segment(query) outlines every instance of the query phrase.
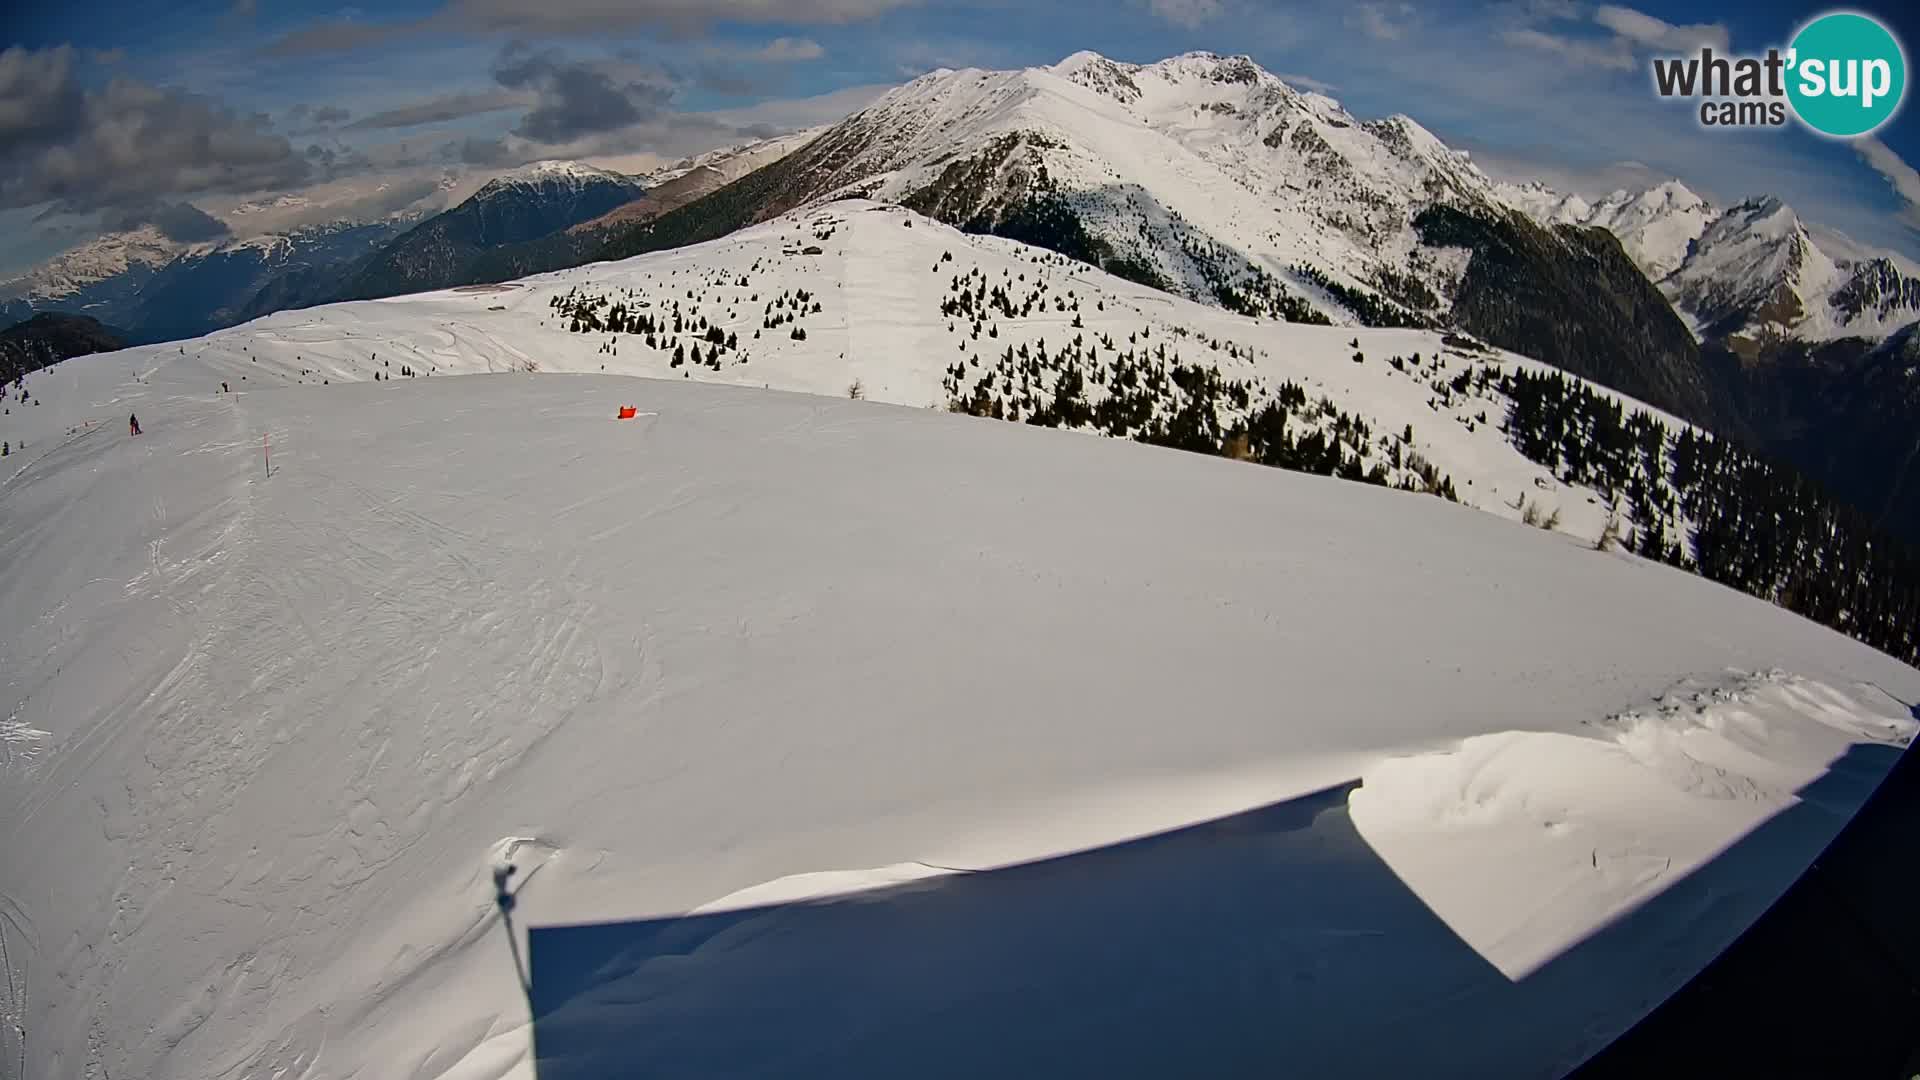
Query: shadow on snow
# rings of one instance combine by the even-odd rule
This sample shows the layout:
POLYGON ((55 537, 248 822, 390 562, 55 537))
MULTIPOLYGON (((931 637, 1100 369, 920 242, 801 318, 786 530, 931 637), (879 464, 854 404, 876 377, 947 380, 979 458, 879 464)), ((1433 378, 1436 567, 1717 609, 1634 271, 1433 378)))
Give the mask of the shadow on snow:
POLYGON ((1912 1077, 1920 1074, 1920 924, 1913 916, 1913 899, 1920 894, 1920 863, 1912 855, 1914 838, 1920 835, 1920 753, 1904 753, 1860 810, 1773 906, 1671 998, 1579 1069, 1574 1080, 1657 1075, 1912 1077))
POLYGON ((955 874, 857 894, 712 913, 528 930, 534 1045, 541 1080, 634 1076, 970 1077, 984 1075, 1113 1077, 1433 1074, 1555 1076, 1575 1067, 1687 980, 1774 900, 1835 834, 1862 785, 1892 765, 1897 749, 1857 745, 1785 809, 1705 865, 1519 981, 1511 981, 1450 930, 1365 844, 1346 813, 1352 782, 1232 816, 1100 848, 994 870, 955 874))

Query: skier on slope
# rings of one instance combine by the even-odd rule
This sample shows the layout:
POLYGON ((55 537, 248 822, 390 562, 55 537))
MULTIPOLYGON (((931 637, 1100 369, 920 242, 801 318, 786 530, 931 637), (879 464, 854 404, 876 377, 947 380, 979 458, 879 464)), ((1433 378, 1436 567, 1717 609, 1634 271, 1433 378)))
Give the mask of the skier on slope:
POLYGON ((130 428, 130 436, 137 436, 141 434, 141 429, 137 419, 137 415, 130 414, 129 420, 130 428))

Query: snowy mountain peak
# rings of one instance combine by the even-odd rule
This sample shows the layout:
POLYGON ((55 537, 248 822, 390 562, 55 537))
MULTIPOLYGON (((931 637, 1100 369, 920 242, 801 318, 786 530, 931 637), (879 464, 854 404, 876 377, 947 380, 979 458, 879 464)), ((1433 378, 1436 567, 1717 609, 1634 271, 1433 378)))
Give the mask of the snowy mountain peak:
POLYGON ((278 211, 294 211, 308 208, 312 204, 310 199, 299 194, 284 193, 269 198, 239 203, 229 211, 231 216, 242 218, 278 211))
POLYGON ((1713 206, 1678 180, 1669 180, 1641 190, 1617 189, 1592 203, 1577 193, 1563 194, 1539 182, 1499 185, 1502 200, 1544 223, 1599 227, 1616 235, 1624 250, 1651 279, 1659 282, 1675 272, 1689 257, 1696 242, 1719 215, 1713 206))
POLYGON ((642 184, 651 189, 701 169, 716 169, 729 180, 736 179, 753 168, 784 156, 822 134, 831 125, 822 125, 768 138, 735 143, 683 158, 673 163, 642 174, 625 178, 642 184))
POLYGON ((519 186, 567 186, 578 187, 596 183, 635 185, 633 178, 570 160, 550 160, 528 164, 493 179, 479 190, 483 194, 519 186))
POLYGON ((1774 196, 1762 196, 1745 200, 1730 208, 1704 231, 1695 248, 1695 261, 1706 267, 1725 266, 1717 259, 1730 257, 1744 260, 1743 269, 1746 273, 1764 272, 1773 281, 1797 284, 1819 252, 1806 228, 1792 209, 1774 196))
POLYGON ((1596 212, 1618 213, 1629 209, 1637 215, 1648 216, 1659 214, 1682 213, 1708 207, 1707 201, 1675 178, 1642 190, 1616 189, 1593 206, 1596 212))
POLYGON ((1618 189, 1594 203, 1537 183, 1500 185, 1501 198, 1543 223, 1594 226, 1613 232, 1627 252, 1703 338, 1723 341, 1748 354, 1783 339, 1823 340, 1851 336, 1879 337, 1920 316, 1920 267, 1892 253, 1874 250, 1832 231, 1812 228, 1778 196, 1758 194, 1721 209, 1675 178, 1641 190, 1618 189))
POLYGON ((1706 207, 1707 201, 1676 179, 1662 182, 1641 195, 1642 201, 1656 201, 1666 208, 1678 211, 1706 207))
MULTIPOLYGON (((1363 123, 1329 97, 1298 92, 1245 57, 1194 51, 1142 66, 1080 51, 1051 66, 1014 71, 937 71, 918 77, 821 137, 808 153, 819 175, 806 178, 800 201, 855 195, 901 202, 954 223, 1017 213, 1037 200, 1064 199, 1113 258, 1134 261, 1142 275, 1182 295, 1248 304, 1240 289, 1255 287, 1265 304, 1319 311, 1338 321, 1354 319, 1351 304, 1369 305, 1381 281, 1398 280, 1419 242, 1409 222, 1437 200, 1474 207, 1496 205, 1492 183, 1468 159, 1406 116, 1363 123)), ((1431 311, 1451 289, 1446 271, 1409 294, 1431 311)))
POLYGON ((1149 70, 1171 81, 1194 79, 1216 84, 1236 84, 1279 83, 1278 78, 1262 68, 1246 55, 1224 56, 1206 51, 1194 51, 1165 59, 1148 66, 1149 70))
POLYGON ((1532 184, 1495 184, 1470 158, 1406 115, 1361 121, 1330 96, 1295 90, 1245 57, 1194 51, 1138 65, 1082 50, 1049 67, 1012 71, 937 71, 900 88, 822 139, 831 175, 803 198, 851 194, 903 201, 951 221, 992 220, 1038 198, 1062 197, 1106 248, 1179 294, 1216 299, 1235 277, 1265 275, 1339 322, 1380 295, 1414 298, 1427 313, 1443 312, 1464 269, 1459 256, 1425 252, 1409 222, 1430 206, 1522 211, 1543 224, 1604 228, 1701 334, 1723 336, 1733 313, 1768 306, 1767 322, 1792 335, 1878 332, 1856 312, 1907 312, 1908 272, 1865 267, 1872 257, 1827 258, 1792 209, 1776 198, 1756 198, 1724 210, 1676 179, 1593 199, 1532 184), (1857 276, 1858 282, 1843 300, 1833 292, 1857 276), (1403 288, 1410 263, 1419 288, 1403 288))
POLYGON ((1092 51, 1082 51, 1073 54, 1049 69, 1054 74, 1099 93, 1116 99, 1125 104, 1134 104, 1142 93, 1134 77, 1142 70, 1139 65, 1119 63, 1092 51))
POLYGON ((1255 96, 1241 100, 1268 104, 1295 94, 1294 90, 1246 56, 1225 56, 1205 51, 1188 52, 1146 65, 1115 61, 1092 51, 1082 50, 1043 71, 1130 106, 1140 104, 1146 95, 1163 104, 1173 97, 1202 106, 1221 99, 1216 94, 1223 87, 1259 90, 1255 96))
MULTIPOLYGON (((1616 191, 1571 220, 1579 224, 1602 227, 1616 234, 1627 252, 1653 280, 1660 281, 1678 269, 1715 215, 1710 204, 1675 179, 1639 192, 1616 191)), ((1569 203, 1564 210, 1577 211, 1576 205, 1569 203)))
POLYGON ((1727 218, 1739 222, 1739 227, 1782 238, 1796 234, 1805 235, 1805 230, 1796 213, 1779 198, 1770 194, 1746 199, 1729 208, 1727 218))
POLYGON ((1564 193, 1539 181, 1527 181, 1523 183, 1503 183, 1495 186, 1499 197, 1507 205, 1519 210, 1543 224, 1585 224, 1595 211, 1593 205, 1577 193, 1564 193))
POLYGON ((1820 251, 1795 212, 1775 196, 1758 196, 1741 201, 1711 221, 1694 242, 1683 264, 1670 275, 1664 286, 1675 305, 1695 321, 1703 336, 1727 339, 1737 348, 1755 348, 1792 336, 1829 337, 1837 329, 1824 298, 1840 283, 1841 269, 1820 251))
POLYGON ((1058 75, 1075 81, 1116 73, 1123 75, 1136 74, 1144 69, 1144 65, 1114 60, 1094 51, 1081 49, 1046 69, 1058 75))
POLYGON ((62 253, 33 271, 0 285, 0 296, 16 296, 52 299, 68 296, 91 284, 135 270, 152 270, 164 265, 180 253, 185 246, 168 238, 151 224, 131 230, 107 233, 62 253))
MULTIPOLYGON (((1364 128, 1400 157, 1407 160, 1423 159, 1430 162, 1471 169, 1477 174, 1478 168, 1470 164, 1471 160, 1469 153, 1448 146, 1429 130, 1404 114, 1396 114, 1386 118, 1365 123, 1364 128)), ((1336 109, 1331 118, 1335 123, 1349 118, 1343 109, 1336 109)))

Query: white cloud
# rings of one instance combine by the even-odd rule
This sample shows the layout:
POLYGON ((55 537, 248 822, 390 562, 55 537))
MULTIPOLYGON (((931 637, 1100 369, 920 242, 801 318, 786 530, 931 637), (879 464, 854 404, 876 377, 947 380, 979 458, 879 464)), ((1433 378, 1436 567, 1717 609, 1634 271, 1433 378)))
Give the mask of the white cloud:
MULTIPOLYGON (((537 98, 533 95, 500 91, 464 92, 404 104, 363 117, 347 125, 347 130, 388 129, 411 127, 431 123, 440 123, 465 117, 536 104, 537 98)), ((338 119, 330 123, 322 110, 316 110, 315 127, 323 129, 338 125, 338 119)), ((343 110, 332 110, 337 114, 343 110)))
POLYGON ((1617 70, 1630 70, 1637 66, 1631 50, 1620 37, 1604 40, 1577 38, 1555 34, 1532 28, 1515 28, 1502 31, 1501 39, 1510 45, 1554 54, 1572 65, 1617 70))
POLYGON ((848 23, 872 18, 904 5, 909 0, 451 0, 444 13, 455 24, 515 32, 602 32, 615 27, 661 26, 686 29, 703 27, 715 22, 776 23, 848 23))
POLYGON ((1149 0, 1148 7, 1153 14, 1169 22, 1191 29, 1218 18, 1224 11, 1222 0, 1149 0))
POLYGON ((834 123, 866 107, 893 88, 895 84, 873 84, 848 87, 815 96, 767 101, 749 107, 698 114, 740 129, 758 128, 791 131, 834 123))
POLYGON ((16 46, 0 52, 0 205, 21 207, 52 203, 74 212, 147 207, 189 195, 295 186, 312 180, 312 167, 262 114, 236 110, 211 97, 118 76, 93 86, 78 75, 72 46, 33 51, 16 46))
POLYGON ((738 109, 662 114, 617 130, 594 133, 563 143, 539 143, 509 134, 497 140, 470 140, 457 150, 476 171, 489 173, 530 161, 544 159, 577 159, 604 168, 633 173, 645 172, 718 147, 734 145, 830 124, 871 103, 892 86, 867 85, 848 88, 813 97, 773 100, 738 109))
POLYGON ((1414 10, 1411 4, 1370 2, 1360 4, 1351 19, 1370 37, 1382 41, 1397 41, 1403 37, 1411 24, 1414 10))
POLYGON ((1291 73, 1276 73, 1281 80, 1291 86, 1302 88, 1330 96, 1337 94, 1341 90, 1338 85, 1305 74, 1291 73))
POLYGON ((1538 22, 1557 20, 1576 21, 1586 18, 1587 12, 1584 6, 1574 0, 1519 0, 1506 9, 1523 21, 1538 22))
POLYGON ((1730 52, 1730 39, 1726 25, 1719 23, 1676 25, 1627 7, 1608 4, 1596 9, 1592 18, 1594 22, 1612 31, 1618 36, 1650 50, 1673 53, 1693 51, 1705 46, 1723 54, 1730 52))
POLYGON ((781 37, 773 40, 767 45, 753 54, 755 58, 767 61, 808 61, 822 58, 825 54, 824 48, 813 40, 802 38, 781 37))
MULTIPOLYGON (((1575 67, 1625 71, 1639 67, 1638 53, 1687 53, 1706 45, 1724 54, 1730 51, 1728 29, 1721 23, 1676 25, 1624 6, 1605 4, 1591 11, 1591 23, 1610 32, 1602 37, 1542 29, 1555 23, 1581 23, 1585 17, 1584 10, 1563 0, 1537 0, 1510 10, 1519 22, 1501 31, 1500 38, 1510 45, 1554 55, 1575 67)), ((1368 4, 1361 8, 1363 20, 1368 9, 1378 5, 1368 4)), ((1387 41, 1386 35, 1373 35, 1387 41)))
MULTIPOLYGON (((1563 155, 1543 148, 1486 149, 1469 140, 1459 140, 1450 145, 1470 150, 1473 162, 1492 179, 1517 184, 1540 182, 1561 193, 1576 194, 1592 202, 1619 190, 1637 191, 1652 187, 1676 177, 1638 161, 1628 160, 1595 164, 1569 164, 1563 155)), ((1712 192, 1696 189, 1696 193, 1711 199, 1715 197, 1712 192)))
POLYGON ((1900 213, 1901 220, 1911 227, 1920 228, 1920 172, 1906 162, 1893 150, 1876 138, 1868 137, 1854 140, 1853 148, 1863 161, 1882 176, 1904 203, 1900 213))
POLYGON ((1005 48, 995 44, 967 38, 923 38, 896 42, 887 47, 883 57, 894 65, 894 73, 905 81, 938 68, 961 69, 973 67, 995 69, 1016 66, 1020 60, 1005 48))
MULTIPOLYGON (((845 24, 871 19, 911 4, 915 0, 448 0, 442 7, 425 17, 377 22, 340 18, 316 22, 284 36, 268 46, 270 55, 294 55, 341 52, 385 44, 398 39, 452 31, 504 33, 532 37, 656 29, 672 34, 696 34, 716 23, 785 24, 845 24)), ((1188 3, 1218 4, 1218 0, 1183 0, 1188 3)))

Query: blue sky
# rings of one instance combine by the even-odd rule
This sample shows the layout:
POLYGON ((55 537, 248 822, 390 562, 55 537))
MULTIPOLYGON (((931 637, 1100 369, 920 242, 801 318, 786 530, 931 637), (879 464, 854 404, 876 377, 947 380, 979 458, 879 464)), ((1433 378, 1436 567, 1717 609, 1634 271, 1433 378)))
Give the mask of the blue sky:
MULTIPOLYGON (((839 117, 886 87, 938 66, 1008 67, 1051 63, 1081 48, 1137 62, 1195 49, 1246 54, 1283 77, 1330 93, 1362 117, 1406 112, 1497 174, 1594 192, 1676 176, 1716 201, 1777 193, 1809 220, 1920 257, 1920 123, 1909 108, 1869 140, 1836 143, 1790 127, 1742 132, 1702 130, 1687 106, 1651 94, 1647 58, 1705 41, 1745 54, 1784 44, 1794 28, 1827 7, 1678 3, 1625 6, 1549 0, 1438 4, 1383 0, 1283 5, 1252 0, 966 0, 412 0, 362 7, 253 0, 76 4, 28 0, 7 18, 0 60, 0 268, 12 272, 106 227, 150 220, 184 236, 221 227, 196 215, 265 193, 350 189, 393 202, 424 191, 433 169, 483 171, 541 157, 570 156, 633 164, 839 117)), ((1901 6, 1861 4, 1911 42, 1920 20, 1901 6)))

